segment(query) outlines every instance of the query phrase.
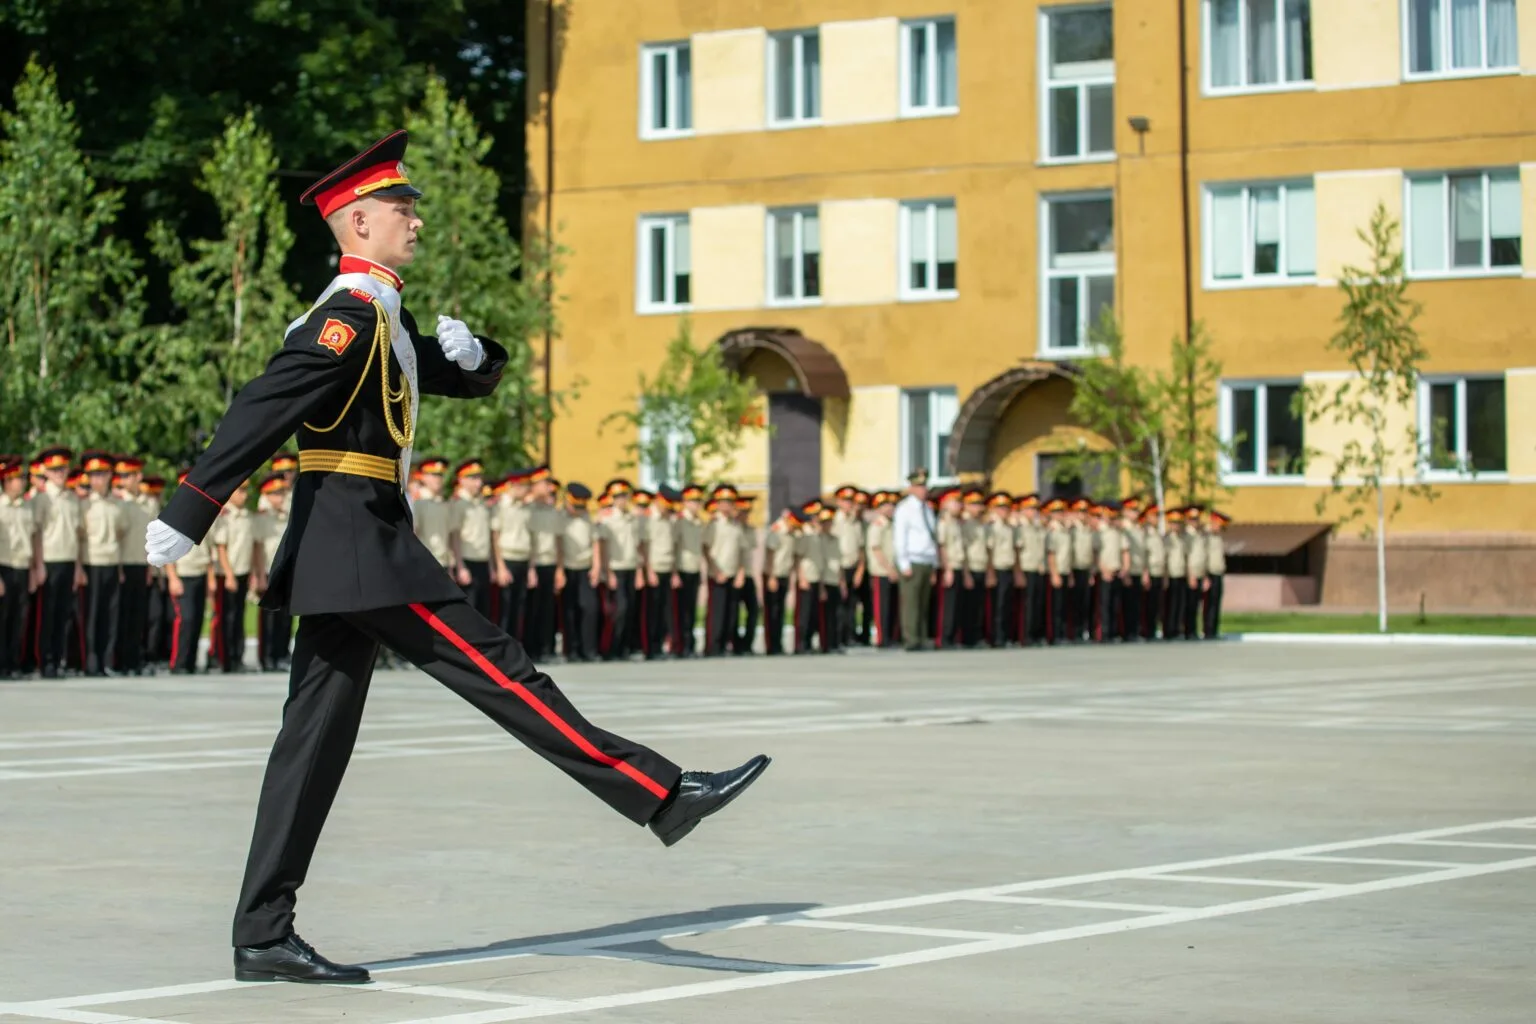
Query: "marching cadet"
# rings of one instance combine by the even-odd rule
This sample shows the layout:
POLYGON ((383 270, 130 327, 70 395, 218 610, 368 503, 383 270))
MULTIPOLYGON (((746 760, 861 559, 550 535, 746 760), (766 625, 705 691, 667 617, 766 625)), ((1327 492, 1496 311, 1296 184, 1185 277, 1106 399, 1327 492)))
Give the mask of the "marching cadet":
POLYGON ((1092 635, 1094 608, 1094 580, 1096 576, 1096 532, 1090 523, 1092 502, 1085 498, 1076 498, 1069 503, 1070 529, 1073 543, 1071 561, 1074 592, 1070 630, 1077 641, 1087 641, 1092 635))
MULTIPOLYGON (((169 595, 166 568, 149 565, 151 584, 147 598, 145 650, 147 663, 168 665, 173 635, 173 602, 169 595)), ((141 497, 158 511, 166 483, 164 477, 153 475, 143 478, 140 487, 141 497)))
POLYGON ((1072 567, 1074 536, 1067 520, 1068 503, 1057 497, 1046 503, 1045 512, 1049 518, 1046 537, 1047 565, 1050 587, 1048 596, 1050 625, 1048 641, 1052 644, 1073 642, 1076 638, 1069 628, 1071 609, 1077 591, 1072 567))
POLYGON ((1046 637, 1047 573, 1046 529, 1040 518, 1038 495, 1032 493, 1022 497, 1016 504, 1018 516, 1016 535, 1019 557, 1019 569, 1022 576, 1022 590, 1018 600, 1020 618, 1019 639, 1024 646, 1033 646, 1044 643, 1046 637))
POLYGON ((1196 505, 1184 509, 1186 557, 1189 588, 1186 606, 1183 636, 1189 640, 1198 640, 1200 636, 1203 603, 1209 588, 1208 549, 1205 536, 1201 528, 1202 509, 1196 505))
POLYGON ((821 606, 822 643, 827 651, 841 651, 845 649, 842 632, 838 626, 843 619, 850 595, 842 571, 840 542, 833 532, 836 510, 823 504, 817 516, 817 525, 822 551, 821 571, 823 580, 821 606))
POLYGON ((1106 644, 1120 637, 1119 607, 1121 603, 1121 588, 1129 572, 1130 559, 1125 535, 1118 526, 1114 503, 1106 503, 1095 507, 1095 530, 1097 534, 1098 604, 1098 617, 1095 641, 1106 644))
POLYGON ((1139 516, 1142 505, 1141 499, 1130 495, 1120 503, 1121 515, 1118 528, 1123 538, 1127 558, 1126 571, 1121 583, 1118 607, 1120 618, 1119 637, 1126 642, 1138 641, 1142 638, 1144 602, 1148 575, 1145 531, 1140 524, 1139 516))
POLYGON ((540 465, 530 475, 532 501, 528 523, 532 539, 531 558, 524 644, 531 659, 536 660, 555 653, 556 609, 557 596, 566 585, 563 563, 563 538, 565 514, 555 502, 556 483, 548 467, 540 465))
POLYGON ((456 487, 454 497, 450 504, 451 541, 456 565, 456 581, 464 591, 470 605, 484 617, 491 619, 491 514, 482 495, 485 475, 483 461, 469 458, 455 469, 456 487))
POLYGON ((1168 642, 1184 636, 1190 599, 1188 571, 1188 549, 1185 539, 1183 527, 1184 513, 1178 509, 1169 509, 1164 516, 1167 527, 1166 535, 1168 595, 1163 630, 1163 639, 1168 642))
POLYGON ((824 605, 825 550, 819 525, 821 514, 825 511, 820 501, 814 499, 803 504, 797 517, 801 527, 796 543, 796 567, 795 654, 811 653, 813 636, 820 636, 819 649, 827 654, 824 605))
POLYGON ((443 496, 448 462, 440 457, 433 456, 424 459, 417 468, 420 475, 421 492, 412 509, 415 532, 440 565, 452 576, 455 563, 456 538, 453 510, 443 496))
POLYGON ((159 501, 141 492, 143 460, 132 456, 120 456, 113 467, 121 483, 122 494, 117 504, 124 521, 124 533, 120 554, 123 571, 119 588, 115 658, 118 671, 126 675, 143 675, 146 670, 145 648, 149 606, 155 579, 143 548, 148 525, 159 513, 159 501))
POLYGON ((641 528, 639 520, 630 505, 633 487, 627 480, 617 479, 610 482, 605 489, 612 502, 611 510, 599 521, 596 532, 602 551, 601 563, 604 571, 607 589, 607 606, 604 610, 600 650, 604 660, 627 660, 631 653, 629 630, 629 614, 636 600, 636 574, 639 563, 641 528))
POLYGON ((962 504, 961 493, 956 489, 947 489, 936 496, 940 513, 937 529, 937 536, 940 561, 940 585, 936 588, 934 642, 939 649, 955 646, 959 631, 958 627, 960 608, 967 580, 965 538, 960 516, 962 504))
MULTIPOLYGON (((282 473, 273 472, 263 479, 259 487, 259 504, 253 520, 253 531, 260 545, 260 592, 263 592, 289 519, 287 504, 288 486, 282 473)), ((258 664, 263 671, 287 671, 290 666, 290 650, 292 630, 292 618, 285 610, 262 607, 258 610, 258 664)))
POLYGON ((733 646, 737 655, 752 654, 760 615, 760 590, 759 579, 762 569, 758 532, 751 522, 751 514, 755 499, 750 495, 739 495, 735 500, 735 513, 740 535, 741 582, 737 589, 737 604, 741 611, 742 621, 733 646))
POLYGON ((565 658, 572 662, 591 662, 599 658, 598 633, 600 617, 598 590, 602 575, 600 528, 592 522, 589 512, 591 489, 574 480, 566 488, 566 511, 561 538, 565 584, 561 593, 563 604, 563 641, 565 658))
POLYGON ((35 564, 34 575, 40 575, 37 635, 37 662, 43 678, 58 678, 65 662, 67 637, 76 615, 75 594, 86 581, 81 555, 81 507, 77 496, 67 488, 73 454, 69 448, 56 447, 44 450, 37 458, 46 481, 32 499, 41 536, 41 561, 35 564))
POLYGON ((1145 613, 1142 626, 1142 637, 1147 640, 1157 639, 1166 623, 1167 588, 1169 559, 1167 538, 1159 522, 1159 507, 1155 504, 1149 504, 1140 516, 1145 544, 1146 573, 1145 582, 1145 613))
POLYGON ((263 572, 265 560, 257 534, 253 515, 247 506, 248 484, 242 483, 236 489, 211 531, 216 551, 215 572, 223 579, 214 581, 214 617, 210 631, 210 642, 216 650, 221 672, 231 674, 244 671, 245 627, 245 604, 252 587, 259 593, 265 590, 263 572))
POLYGON ((1220 619, 1226 569, 1226 548, 1223 534, 1225 527, 1230 521, 1229 517, 1213 509, 1207 518, 1207 531, 1204 538, 1207 554, 1207 586, 1205 596, 1203 623, 1205 640, 1214 640, 1220 638, 1220 619))
POLYGON ((672 657, 680 656, 681 647, 677 634, 679 576, 677 570, 676 517, 681 495, 676 489, 665 485, 659 488, 652 506, 652 515, 644 522, 644 539, 645 588, 646 658, 651 660, 662 658, 668 645, 672 657))
POLYGON ((699 594, 705 568, 703 545, 706 525, 700 510, 705 493, 701 485, 690 483, 683 488, 681 495, 683 509, 677 520, 676 533, 679 584, 677 598, 678 609, 677 630, 682 657, 694 657, 697 650, 696 628, 699 594))
POLYGON ((116 645, 119 608, 119 588, 123 574, 121 547, 127 526, 119 502, 110 495, 110 488, 115 462, 108 453, 90 450, 82 456, 82 466, 88 481, 88 495, 81 507, 83 562, 87 581, 83 590, 84 608, 80 629, 85 653, 83 669, 87 676, 102 677, 115 668, 113 661, 116 645))
POLYGON ((984 527, 989 560, 985 575, 988 617, 986 625, 990 645, 995 648, 1005 647, 1014 639, 1014 625, 1017 621, 1015 602, 1022 592, 1022 574, 1019 567, 1015 525, 1012 521, 1013 498, 999 491, 987 499, 987 514, 984 527))
MULTIPOLYGON (((209 534, 179 559, 166 565, 168 593, 173 603, 170 671, 179 674, 196 674, 199 639, 203 630, 208 594, 215 585, 213 570, 215 555, 213 532, 210 528, 209 534)), ((213 655, 215 627, 210 636, 210 663, 213 655)), ((185 486, 187 474, 184 470, 178 479, 178 486, 185 486)))
POLYGON ((871 598, 870 614, 873 645, 880 648, 894 647, 898 641, 898 572, 895 556, 893 518, 895 506, 901 495, 887 491, 879 491, 872 497, 871 516, 866 533, 865 562, 871 598))
POLYGON ((960 641, 967 647, 977 647, 982 643, 986 630, 990 628, 987 580, 991 557, 989 532, 986 520, 986 496, 983 491, 973 489, 964 492, 961 521, 962 540, 964 547, 964 570, 959 608, 959 625, 960 641))
POLYGON ((784 653, 783 636, 786 606, 790 589, 795 585, 796 547, 798 524, 792 509, 786 507, 765 532, 763 565, 764 587, 763 601, 764 609, 765 651, 766 655, 780 655, 784 653))
POLYGON ((862 643, 868 643, 868 623, 855 623, 859 592, 864 582, 865 558, 865 545, 864 528, 856 498, 861 492, 849 484, 838 488, 834 494, 837 506, 831 530, 838 543, 838 558, 842 590, 849 594, 849 599, 841 603, 836 624, 839 647, 853 644, 856 634, 863 636, 862 643))
POLYGON ((28 598, 34 587, 33 565, 40 560, 40 541, 33 503, 25 499, 27 482, 25 461, 18 456, 0 459, 0 679, 18 678, 22 673, 22 656, 28 598))
POLYGON ((744 568, 741 563, 740 526, 735 520, 735 499, 739 496, 733 487, 721 484, 711 492, 711 501, 705 510, 712 514, 703 539, 705 561, 709 582, 704 653, 706 657, 723 655, 733 648, 738 626, 737 596, 744 578, 744 568))
POLYGON ((532 538, 529 526, 531 507, 529 502, 530 470, 518 469, 508 474, 504 481, 505 488, 496 501, 492 519, 492 552, 496 582, 500 589, 499 624, 503 632, 525 641, 525 612, 530 589, 532 538))

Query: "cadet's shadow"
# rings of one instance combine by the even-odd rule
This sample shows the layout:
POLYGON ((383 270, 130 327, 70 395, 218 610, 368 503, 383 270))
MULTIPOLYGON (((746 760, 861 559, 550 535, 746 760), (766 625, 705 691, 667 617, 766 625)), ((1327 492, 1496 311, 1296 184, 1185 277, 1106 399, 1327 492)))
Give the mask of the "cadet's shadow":
POLYGON ((655 916, 587 930, 514 938, 486 945, 419 952, 403 958, 368 965, 374 970, 428 966, 434 963, 455 964, 521 954, 545 956, 593 956, 739 973, 770 973, 804 971, 836 971, 853 969, 866 965, 843 963, 789 963, 714 955, 669 947, 655 934, 699 929, 702 933, 724 931, 731 924, 761 917, 776 917, 792 919, 819 905, 804 903, 723 906, 685 913, 655 916))

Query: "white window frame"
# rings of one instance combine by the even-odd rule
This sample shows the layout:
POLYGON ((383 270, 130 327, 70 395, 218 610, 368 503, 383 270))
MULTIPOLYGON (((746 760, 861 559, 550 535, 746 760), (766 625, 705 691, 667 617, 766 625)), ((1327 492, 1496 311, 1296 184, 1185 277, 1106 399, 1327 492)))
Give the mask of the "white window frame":
MULTIPOLYGON (((1118 158, 1115 148, 1102 152, 1088 151, 1076 156, 1052 156, 1052 87, 1074 86, 1079 93, 1078 104, 1079 138, 1084 148, 1089 144, 1089 112, 1088 95, 1091 87, 1109 85, 1113 91, 1116 83, 1116 65, 1113 57, 1107 62, 1108 70, 1097 74, 1085 72, 1081 78, 1051 79, 1051 20, 1054 15, 1096 9, 1114 10, 1111 3, 1089 3, 1085 4, 1045 7, 1039 8, 1038 39, 1038 64, 1040 69, 1039 102, 1039 162, 1043 164, 1067 164, 1109 162, 1118 158)), ((1114 133, 1114 114, 1110 117, 1112 140, 1114 133)), ((1119 98, 1112 95, 1112 103, 1119 98)))
POLYGON ((900 115, 905 118, 918 117, 947 116, 958 114, 958 44, 957 21, 954 15, 903 21, 900 27, 900 115), (940 85, 938 35, 939 23, 947 23, 956 28, 954 61, 956 66, 955 103, 945 105, 939 102, 940 85), (913 72, 912 49, 912 35, 917 28, 924 30, 924 45, 931 56, 930 66, 934 71, 930 74, 927 102, 915 105, 911 101, 911 77, 913 72))
POLYGON ((819 26, 770 33, 767 40, 766 83, 766 120, 769 128, 793 128, 820 125, 824 98, 819 26), (787 118, 778 117, 775 107, 777 88, 777 48, 787 43, 794 47, 793 64, 795 71, 794 96, 794 116, 787 118), (818 44, 818 88, 817 109, 814 116, 803 116, 801 112, 805 104, 805 82, 804 39, 815 37, 818 44))
POLYGON ((690 255, 689 259, 690 297, 688 302, 675 302, 676 272, 675 262, 677 253, 676 227, 679 223, 691 223, 689 214, 684 213, 642 215, 637 222, 636 279, 636 307, 638 313, 672 313, 690 309, 693 284, 690 224, 690 255), (673 297, 672 301, 655 302, 651 299, 649 287, 651 275, 649 238, 650 230, 658 225, 663 226, 666 234, 667 286, 673 297))
POLYGON ((941 447, 937 441, 941 434, 952 437, 960 406, 957 387, 945 385, 907 387, 901 390, 899 423, 900 437, 900 478, 904 479, 918 466, 913 464, 908 442, 911 429, 911 402, 920 394, 928 400, 930 461, 923 467, 928 470, 930 486, 955 483, 957 476, 946 474, 944 462, 947 446, 941 447), (935 429, 936 398, 942 395, 950 396, 953 400, 954 415, 946 432, 935 429))
MULTIPOLYGON (((807 217, 814 218, 817 223, 818 247, 820 243, 819 207, 815 206, 771 207, 765 214, 766 304, 770 306, 783 307, 819 305, 822 301, 821 295, 804 296, 805 225, 807 217), (794 294, 790 297, 776 296, 775 281, 778 254, 775 250, 776 237, 776 220, 783 217, 793 217, 793 273, 792 282, 794 294)), ((818 289, 820 290, 821 274, 818 266, 818 289)), ((819 246, 817 256, 822 255, 819 246)))
MULTIPOLYGON (((1479 277, 1520 277, 1523 273, 1524 259, 1518 264, 1496 267, 1491 265, 1492 231, 1491 173, 1514 174, 1523 202, 1524 194, 1521 166, 1510 167, 1472 168, 1404 174, 1403 186, 1403 235, 1405 273, 1408 278, 1425 280, 1479 277), (1483 220, 1483 264, 1475 267, 1453 267, 1451 250, 1454 244, 1450 187, 1450 177, 1481 176, 1483 220), (1440 209, 1445 250, 1444 267, 1436 269, 1419 269, 1413 263, 1413 215, 1412 182, 1437 178, 1441 181, 1441 200, 1440 209)), ((1527 241, 1523 236, 1525 212, 1522 208, 1522 258, 1527 241)))
POLYGON ((1509 397, 1507 376, 1499 373, 1422 376, 1418 382, 1417 409, 1416 418, 1421 446, 1420 473, 1425 480, 1437 482, 1476 481, 1483 482, 1502 482, 1508 480, 1508 461, 1509 397), (1472 382, 1501 381, 1505 386, 1506 469, 1495 471, 1468 469, 1468 454, 1466 450, 1468 409, 1466 385, 1472 382), (1456 456, 1459 469, 1435 469, 1431 464, 1433 438, 1432 432, 1430 391, 1433 385, 1455 384, 1456 388, 1456 422, 1450 425, 1454 447, 1449 451, 1456 456))
POLYGON ((1476 77, 1502 76, 1521 73, 1519 50, 1518 6, 1516 27, 1515 60, 1513 64, 1494 67, 1488 66, 1489 40, 1487 0, 1479 0, 1480 50, 1482 58, 1480 66, 1470 68, 1452 68, 1448 51, 1452 44, 1452 0, 1442 0, 1441 10, 1443 52, 1440 69, 1428 71, 1414 71, 1412 67, 1412 33, 1411 10, 1413 0, 1401 0, 1400 11, 1402 66, 1404 80, 1419 81, 1476 77))
MULTIPOLYGON (((1211 43, 1212 11, 1212 0, 1202 0, 1200 73, 1203 93, 1212 96, 1225 96, 1258 93, 1311 90, 1316 88, 1315 45, 1312 79, 1255 84, 1246 82, 1238 85, 1215 85, 1212 81, 1211 67, 1212 47, 1211 43)), ((1277 46, 1279 65, 1283 72, 1286 62, 1284 22, 1284 0, 1275 0, 1277 7, 1277 46)), ((1243 42, 1243 78, 1247 79, 1249 72, 1247 60, 1247 34, 1248 20, 1246 2, 1240 8, 1240 32, 1243 42)), ((1336 3, 1340 0, 1314 0, 1314 2, 1336 3)))
POLYGON ((940 288, 937 283, 938 253, 937 208, 948 207, 955 209, 955 274, 957 282, 960 244, 958 225, 958 206, 955 199, 946 197, 903 201, 898 208, 899 226, 898 267, 900 299, 904 301, 938 301, 951 300, 958 297, 958 288, 940 288), (909 276, 911 244, 911 227, 912 215, 919 210, 926 210, 925 227, 927 234, 931 288, 912 288, 909 276))
POLYGON ((694 443, 691 435, 685 430, 669 430, 667 440, 667 474, 665 478, 658 476, 654 467, 645 456, 648 450, 653 430, 652 423, 642 420, 639 425, 638 440, 641 455, 637 467, 640 489, 654 492, 662 485, 682 486, 685 482, 682 478, 683 460, 682 453, 694 443))
POLYGON ((1297 286, 1317 283, 1318 278, 1317 267, 1316 192, 1314 179, 1290 179, 1286 180, 1207 183, 1203 189, 1202 203, 1203 239, 1203 285, 1208 290, 1297 286), (1214 208, 1216 193, 1241 191, 1244 209, 1242 242, 1244 265, 1242 277, 1216 279, 1214 272, 1215 225, 1214 208), (1277 273, 1260 275, 1253 271, 1253 189, 1279 188, 1279 214, 1281 231, 1277 273), (1285 270, 1289 248, 1289 197, 1291 190, 1303 185, 1312 190, 1314 199, 1313 228, 1313 270, 1306 274, 1290 274, 1285 270))
POLYGON ((687 137, 693 135, 692 98, 690 94, 688 103, 689 123, 686 127, 658 127, 650 123, 655 86, 653 71, 653 58, 659 55, 666 55, 670 89, 669 113, 674 126, 679 119, 679 104, 682 91, 678 86, 678 56, 680 52, 689 52, 690 62, 689 92, 692 84, 691 65, 691 43, 687 40, 645 44, 641 47, 640 70, 641 74, 639 123, 641 139, 649 140, 687 137))
MULTIPOLYGON (((1267 465, 1268 439, 1267 404, 1269 387, 1300 387, 1303 383, 1300 378, 1269 378, 1265 379, 1234 379, 1220 381, 1218 410, 1219 438, 1228 449, 1234 444, 1237 431, 1235 427, 1233 393, 1239 390, 1255 392, 1255 417, 1253 442, 1256 455, 1254 472, 1234 470, 1230 452, 1223 451, 1220 458, 1222 483, 1232 485, 1277 484, 1297 484, 1305 481, 1305 473, 1271 473, 1267 465)), ((1305 453, 1306 423, 1302 421, 1302 449, 1301 456, 1305 453)))
POLYGON ((1094 315, 1086 309, 1088 293, 1087 279, 1109 277, 1113 280, 1118 301, 1118 259, 1119 227, 1112 204, 1112 222, 1114 226, 1116 251, 1110 254, 1105 266, 1084 267, 1078 270, 1056 270, 1051 267, 1053 206, 1065 203, 1109 199, 1113 205, 1118 199, 1111 190, 1093 190, 1081 192, 1047 194, 1041 196, 1038 214, 1039 256, 1039 316, 1037 354, 1041 359, 1057 359, 1087 356, 1096 353, 1089 337, 1094 315), (1079 311, 1080 345, 1073 348, 1053 347, 1048 343, 1051 336, 1051 282, 1056 279, 1078 278, 1083 302, 1079 311))

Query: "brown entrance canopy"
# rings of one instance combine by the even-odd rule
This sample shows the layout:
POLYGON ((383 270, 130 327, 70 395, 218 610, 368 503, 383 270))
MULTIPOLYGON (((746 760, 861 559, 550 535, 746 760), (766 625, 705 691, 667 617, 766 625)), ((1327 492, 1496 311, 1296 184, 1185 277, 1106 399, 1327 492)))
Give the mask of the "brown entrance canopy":
POLYGON ((785 327, 748 327, 725 333, 717 343, 726 364, 738 372, 753 352, 763 350, 775 353, 791 367, 804 394, 819 398, 849 398, 850 392, 847 376, 836 356, 821 344, 806 337, 797 329, 785 327))
POLYGON ((988 447, 992 432, 1006 410, 1021 393, 1036 382, 1055 376, 1070 378, 1076 369, 1069 364, 1046 361, 1028 360, 999 374, 979 387, 968 397, 958 413, 951 432, 946 457, 947 474, 986 473, 988 447))
POLYGON ((1255 557, 1286 557, 1333 529, 1331 524, 1315 522, 1297 523, 1256 522, 1252 523, 1232 523, 1225 530, 1227 553, 1232 556, 1255 557))

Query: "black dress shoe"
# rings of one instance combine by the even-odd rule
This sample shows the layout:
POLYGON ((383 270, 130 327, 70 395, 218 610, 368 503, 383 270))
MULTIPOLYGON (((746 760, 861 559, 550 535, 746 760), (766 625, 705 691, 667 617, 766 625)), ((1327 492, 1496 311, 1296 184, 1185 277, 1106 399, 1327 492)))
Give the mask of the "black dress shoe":
POLYGON ((291 981, 296 982, 344 984, 364 984, 371 980, 365 967, 336 964, 326 959, 294 933, 282 940, 266 947, 235 947, 234 952, 235 980, 245 982, 291 981))
POLYGON ((719 773, 701 772, 684 772, 671 795, 648 824, 666 846, 674 845, 695 828, 702 819, 720 810, 743 792, 770 765, 770 758, 760 754, 738 768, 719 773))

